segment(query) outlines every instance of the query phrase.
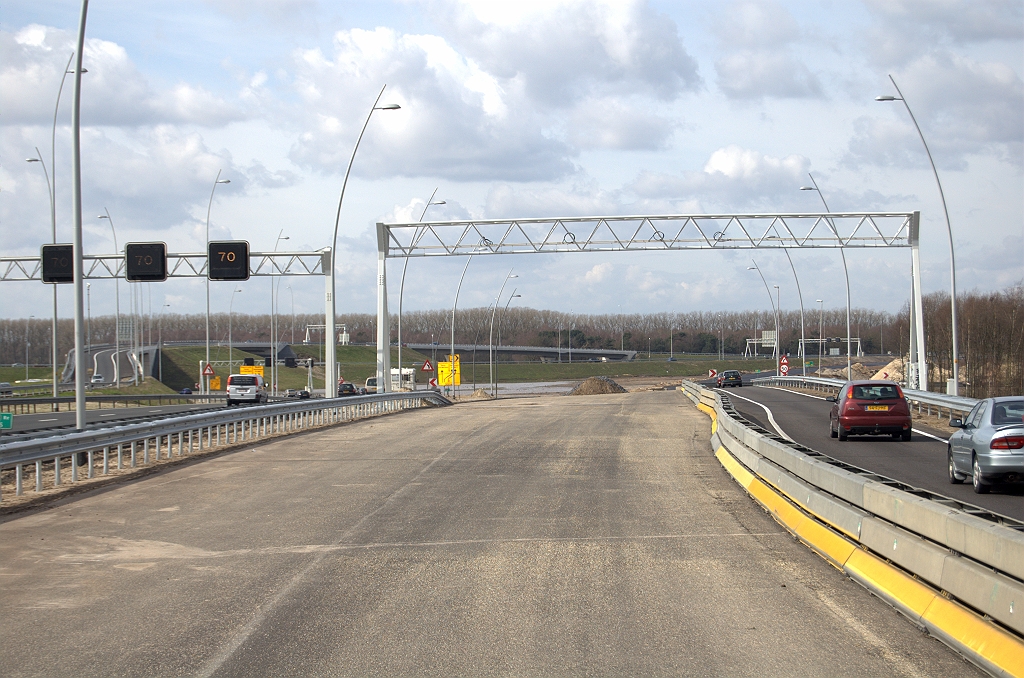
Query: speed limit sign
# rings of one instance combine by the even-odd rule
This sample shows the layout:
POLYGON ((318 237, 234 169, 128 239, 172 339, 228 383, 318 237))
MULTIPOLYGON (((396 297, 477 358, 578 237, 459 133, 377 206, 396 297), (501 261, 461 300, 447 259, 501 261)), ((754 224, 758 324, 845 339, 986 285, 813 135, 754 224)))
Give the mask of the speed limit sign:
POLYGON ((789 369, 789 361, 787 356, 782 356, 780 359, 780 364, 779 371, 781 376, 787 376, 789 369))

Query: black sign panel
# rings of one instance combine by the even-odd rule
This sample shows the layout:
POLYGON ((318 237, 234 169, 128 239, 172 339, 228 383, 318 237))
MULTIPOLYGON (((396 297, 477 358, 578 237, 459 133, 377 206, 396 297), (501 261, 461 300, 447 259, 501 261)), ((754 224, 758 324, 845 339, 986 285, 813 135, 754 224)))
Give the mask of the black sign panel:
POLYGON ((69 244, 42 245, 41 252, 42 268, 41 275, 43 283, 73 283, 73 245, 69 244))
POLYGON ((247 241, 224 241, 220 242, 208 242, 208 276, 210 280, 224 280, 228 281, 249 279, 249 245, 247 241))
POLYGON ((126 280, 134 282, 161 282, 167 279, 167 259, 165 243, 129 243, 125 246, 126 266, 126 280))

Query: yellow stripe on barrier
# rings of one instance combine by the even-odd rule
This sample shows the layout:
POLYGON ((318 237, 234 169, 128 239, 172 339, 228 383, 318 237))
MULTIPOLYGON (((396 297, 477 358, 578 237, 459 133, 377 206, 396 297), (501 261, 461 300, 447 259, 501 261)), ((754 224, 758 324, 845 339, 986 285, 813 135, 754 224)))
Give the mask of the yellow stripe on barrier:
POLYGON ((965 651, 973 654, 1005 675, 1024 678, 1024 642, 1015 636, 960 605, 941 596, 938 592, 864 549, 803 512, 792 502, 748 470, 723 447, 719 447, 715 456, 723 466, 753 497, 773 514, 777 520, 814 550, 889 602, 936 629, 965 651))
POLYGON ((697 408, 710 416, 712 420, 712 434, 717 433, 717 415, 714 409, 709 406, 702 403, 697 403, 697 408))

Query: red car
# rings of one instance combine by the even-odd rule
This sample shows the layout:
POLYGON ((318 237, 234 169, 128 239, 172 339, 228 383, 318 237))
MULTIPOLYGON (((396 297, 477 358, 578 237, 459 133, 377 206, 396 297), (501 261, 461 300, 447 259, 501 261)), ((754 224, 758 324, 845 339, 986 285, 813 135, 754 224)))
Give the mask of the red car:
POLYGON ((838 396, 825 398, 834 404, 830 412, 830 436, 843 441, 850 435, 891 435, 893 439, 910 441, 912 436, 910 407, 899 385, 892 381, 873 380, 849 382, 842 387, 838 396))

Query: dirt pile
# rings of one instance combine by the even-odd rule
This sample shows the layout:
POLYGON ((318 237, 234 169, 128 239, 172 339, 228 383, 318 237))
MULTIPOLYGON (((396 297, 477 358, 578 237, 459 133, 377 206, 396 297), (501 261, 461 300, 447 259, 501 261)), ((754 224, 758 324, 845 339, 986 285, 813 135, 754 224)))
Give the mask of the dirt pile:
POLYGON ((613 380, 607 377, 601 376, 597 377, 590 377, 571 390, 567 395, 595 395, 621 393, 629 392, 613 380))
POLYGON ((890 380, 898 382, 902 382, 904 378, 903 371, 903 365, 904 361, 901 357, 893 360, 884 367, 876 372, 871 378, 873 380, 890 380))
POLYGON ((476 399, 481 400, 488 399, 492 399, 491 393, 487 390, 482 388, 478 388, 468 397, 471 399, 476 399))
MULTIPOLYGON (((866 367, 860 362, 851 364, 852 374, 852 379, 857 380, 868 380, 874 378, 876 370, 874 368, 866 367)), ((826 368, 820 369, 814 376, 829 378, 843 379, 847 379, 847 372, 846 367, 839 367, 834 369, 826 368)))

